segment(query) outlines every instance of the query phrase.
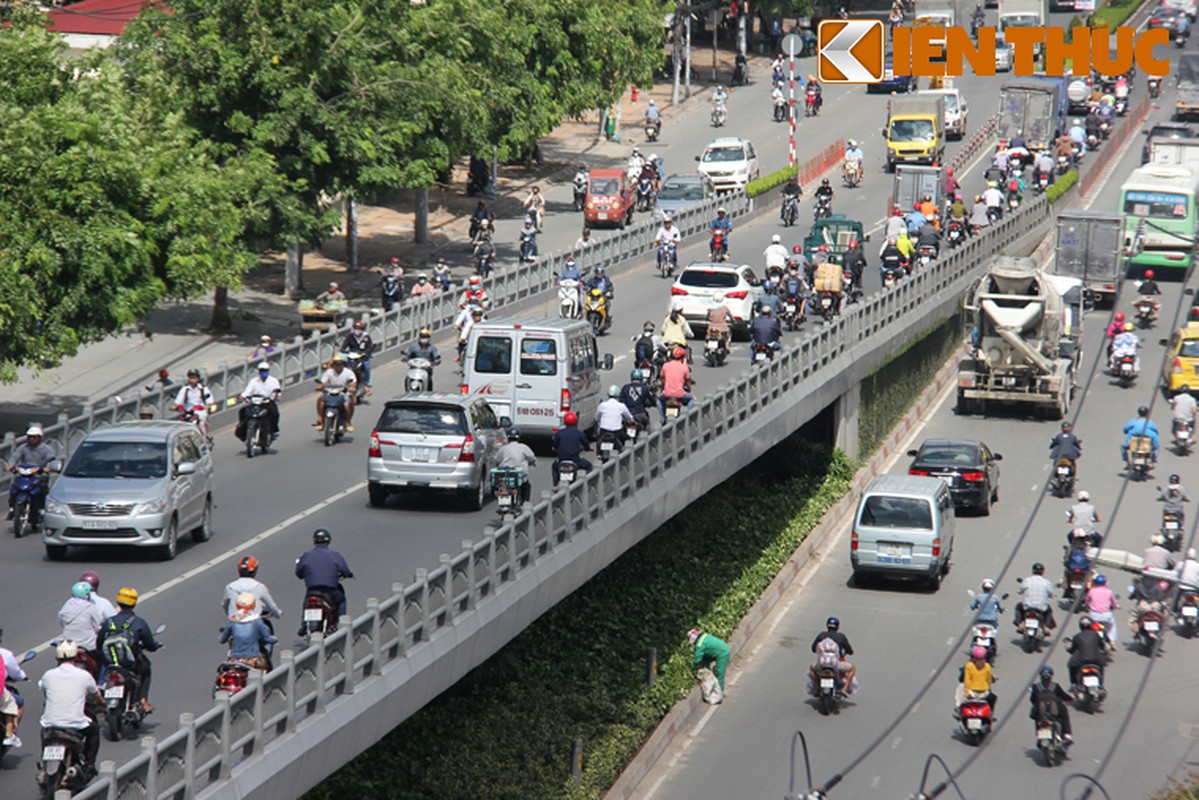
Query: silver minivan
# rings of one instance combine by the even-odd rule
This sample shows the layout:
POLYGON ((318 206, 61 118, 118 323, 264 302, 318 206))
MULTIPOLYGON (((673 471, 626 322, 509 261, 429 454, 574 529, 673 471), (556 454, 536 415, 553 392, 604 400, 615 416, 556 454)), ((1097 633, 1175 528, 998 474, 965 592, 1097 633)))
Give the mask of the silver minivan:
POLYGON ((208 442, 194 425, 175 421, 138 421, 118 423, 92 432, 77 447, 64 466, 58 461, 51 466, 60 473, 48 493, 43 520, 43 539, 48 559, 63 560, 70 545, 121 545, 153 548, 158 556, 166 561, 176 556, 179 531, 190 531, 194 542, 204 542, 212 536, 213 460, 208 442))
POLYGON ((903 475, 885 475, 874 478, 860 498, 853 521, 850 558, 855 577, 873 575, 894 578, 922 578, 932 590, 938 588, 942 578, 949 570, 954 537, 954 512, 948 485, 940 478, 903 475))

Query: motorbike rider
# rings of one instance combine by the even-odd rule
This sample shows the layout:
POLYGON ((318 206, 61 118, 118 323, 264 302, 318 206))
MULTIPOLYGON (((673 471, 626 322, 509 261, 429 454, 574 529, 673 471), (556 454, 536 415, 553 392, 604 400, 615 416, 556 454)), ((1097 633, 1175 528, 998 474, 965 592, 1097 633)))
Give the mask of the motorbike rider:
POLYGON ((660 338, 655 335, 655 325, 650 321, 646 321, 643 325, 642 333, 632 339, 635 365, 640 368, 650 369, 663 360, 659 355, 664 346, 660 338))
POLYGON ((1189 37, 1190 20, 1187 14, 1183 13, 1178 15, 1174 22, 1174 31, 1175 37, 1182 37, 1184 43, 1189 37))
POLYGON ((945 197, 952 197, 960 190, 961 186, 959 181, 955 175, 953 167, 946 167, 944 176, 942 181, 943 193, 945 197))
POLYGON ((726 106, 728 95, 727 89, 722 85, 718 85, 712 96, 713 110, 726 111, 726 106))
POLYGON ((246 404, 251 397, 260 397, 268 401, 265 405, 271 441, 275 440, 278 436, 279 413, 277 404, 282 390, 280 382, 270 374, 270 364, 264 361, 257 365, 257 374, 247 382, 240 396, 243 403, 239 409, 239 420, 235 433, 238 439, 245 440, 245 420, 248 408, 246 404))
POLYGON ((1152 448, 1150 463, 1150 468, 1156 466, 1160 440, 1159 432, 1156 425, 1149 417, 1149 408, 1142 405, 1138 410, 1138 416, 1124 425, 1123 430, 1125 440, 1122 449, 1122 459, 1127 460, 1129 442, 1133 436, 1142 436, 1147 437, 1151 440, 1152 448))
POLYGON ((840 313, 843 300, 843 280, 841 268, 827 259, 827 254, 823 252, 824 244, 818 248, 817 256, 825 256, 817 264, 815 268, 812 283, 814 293, 821 293, 828 292, 833 297, 833 308, 836 313, 840 313))
POLYGON ((521 441, 521 431, 515 425, 507 430, 507 442, 497 450, 497 466, 523 470, 521 489, 521 503, 530 503, 531 495, 531 482, 529 476, 529 468, 537 466, 536 456, 530 447, 521 441))
POLYGON ((1181 484, 1179 475, 1175 473, 1170 475, 1165 488, 1157 487, 1159 494, 1157 500, 1164 503, 1164 512, 1170 512, 1178 515, 1180 520, 1184 518, 1185 512, 1182 504, 1190 500, 1185 486, 1181 484))
POLYGON ((970 214, 970 210, 966 205, 960 192, 956 192, 950 205, 948 214, 951 220, 959 223, 964 228, 964 232, 968 235, 971 233, 970 228, 967 222, 970 214))
POLYGON ((580 163, 572 180, 573 193, 575 201, 576 207, 581 208, 584 200, 586 196, 589 182, 589 169, 586 163, 580 163))
POLYGON ((1088 111, 1088 113, 1084 120, 1084 129, 1088 139, 1093 137, 1097 140, 1102 139, 1101 124, 1102 121, 1097 112, 1097 106, 1093 106, 1088 111))
MULTIPOLYGON (((17 467, 35 467, 40 471, 39 478, 42 490, 32 495, 30 502, 30 515, 33 522, 33 530, 40 528, 41 518, 48 486, 49 464, 56 459, 54 448, 44 441, 44 433, 40 424, 30 424, 26 431, 26 440, 13 451, 6 469, 13 473, 17 467)), ((13 520, 15 512, 15 495, 10 490, 9 499, 9 507, 6 519, 13 520)))
POLYGON ((367 330, 366 322, 360 319, 356 321, 344 341, 341 349, 346 352, 354 352, 361 353, 362 357, 358 362, 356 368, 364 391, 367 396, 372 395, 371 382, 371 358, 373 354, 374 344, 367 330))
POLYGON ((846 695, 850 695, 857 691, 856 667, 845 658, 852 655, 854 651, 846 635, 839 630, 840 622, 836 616, 830 616, 826 621, 826 630, 817 635, 811 645, 811 652, 818 655, 818 660, 809 669, 809 694, 813 694, 818 677, 818 669, 823 666, 832 666, 824 663, 826 658, 830 661, 834 660, 842 679, 842 688, 846 695), (822 646, 822 642, 831 642, 832 644, 822 646))
POLYGON ((645 114, 645 120, 646 126, 654 126, 659 134, 661 130, 661 115, 660 110, 656 105, 655 100, 650 99, 645 114))
POLYGON ((595 426, 601 438, 605 433, 612 435, 618 450, 622 447, 625 439, 624 432, 624 426, 626 422, 635 422, 630 410, 620 399, 621 388, 614 384, 609 386, 607 393, 608 398, 599 404, 596 411, 595 426))
POLYGON ((471 230, 477 232, 478 229, 489 227, 493 224, 496 218, 495 213, 486 206, 483 200, 479 200, 471 215, 471 230))
POLYGON ((1068 662, 1069 678, 1072 688, 1077 688, 1079 681, 1079 671, 1082 666, 1090 664, 1102 668, 1107 660, 1106 648, 1102 635, 1096 628, 1096 624, 1090 617, 1084 616, 1079 621, 1079 631, 1072 639, 1068 640, 1067 651, 1071 656, 1068 662))
POLYGON ((934 257, 935 258, 939 252, 940 234, 934 225, 931 221, 926 221, 917 232, 917 247, 927 247, 932 248, 934 257))
POLYGON ((1071 140, 1074 145, 1078 147, 1079 155, 1085 155, 1087 151, 1086 140, 1086 131, 1082 124, 1082 120, 1075 118, 1068 132, 1071 140))
POLYGON ((630 373, 630 380, 620 390, 619 399, 629 411, 640 430, 648 430, 650 418, 648 408, 657 404, 652 389, 648 383, 649 371, 635 367, 630 373))
POLYGON ((474 325, 478 324, 484 320, 484 313, 481 307, 473 305, 468 307, 461 312, 459 320, 455 322, 454 326, 458 331, 456 346, 457 354, 454 359, 455 363, 461 363, 464 356, 469 337, 474 325))
POLYGON ((560 463, 565 462, 571 462, 584 471, 590 471, 592 467, 591 463, 582 456, 583 452, 591 449, 587 436, 577 428, 578 419, 577 414, 571 410, 564 414, 563 419, 564 426, 553 433, 550 445, 557 456, 551 466, 553 484, 556 489, 560 481, 560 463))
POLYGON ((1123 330, 1125 322, 1125 313, 1117 311, 1114 315, 1112 321, 1107 327, 1105 331, 1106 350, 1110 365, 1114 340, 1123 330))
POLYGON ((890 272, 898 274, 907 270, 908 260, 898 246, 895 237, 890 237, 880 253, 880 265, 881 273, 885 281, 886 274, 890 272))
POLYGON ((664 426, 666 422, 666 400, 678 400, 685 408, 690 409, 695 402, 691 391, 691 378, 690 369, 686 361, 687 352, 683 347, 674 347, 672 354, 673 358, 662 365, 660 379, 660 390, 658 394, 660 421, 664 426))
POLYGON ((912 211, 905 216, 906 228, 905 232, 909 234, 916 233, 928 220, 922 210, 922 203, 916 203, 912 211))
MULTIPOLYGON (((725 252, 728 252, 730 245, 732 226, 731 219, 728 218, 726 209, 722 206, 717 209, 717 217, 710 223, 710 233, 715 234, 718 232, 722 232, 724 236, 724 242, 725 252)), ((710 251, 714 252, 715 246, 715 239, 713 235, 710 245, 710 251)))
POLYGON ((676 247, 676 259, 677 257, 677 248, 681 242, 681 231, 673 225, 671 216, 664 216, 661 224, 654 238, 654 243, 658 248, 659 267, 663 260, 668 256, 667 252, 661 249, 664 245, 668 247, 672 244, 676 247))
POLYGON ((1084 606, 1090 618, 1096 622, 1103 623, 1106 629, 1106 638, 1114 650, 1117 644, 1118 635, 1116 619, 1113 612, 1119 608, 1115 595, 1107 585, 1107 577, 1103 574, 1098 574, 1094 579, 1087 593, 1084 606))
POLYGON ((325 404, 323 392, 327 388, 341 388, 345 390, 344 395, 345 428, 346 432, 353 432, 352 421, 357 380, 354 372, 346 367, 346 357, 342 354, 337 352, 331 359, 328 367, 317 382, 315 390, 318 396, 316 405, 317 420, 312 427, 322 428, 325 409, 325 404))
POLYGON ((1055 172, 1055 165, 1053 157, 1049 154, 1047 150, 1042 150, 1038 154, 1034 163, 1034 175, 1039 174, 1046 176, 1049 184, 1054 183, 1056 177, 1055 172))
POLYGON ((1002 218, 1004 197, 1002 192, 993 184, 988 184, 988 188, 981 194, 981 199, 988 212, 994 211, 998 216, 998 218, 1002 218))
POLYGON ((61 640, 56 647, 56 667, 47 671, 37 683, 45 698, 40 725, 44 736, 48 728, 63 728, 77 731, 84 737, 83 760, 82 768, 89 781, 97 772, 100 737, 98 725, 86 713, 87 702, 90 698, 96 707, 102 708, 105 701, 92 675, 77 662, 79 647, 73 640, 61 640))
POLYGON ((1060 431, 1049 443, 1050 459, 1055 462, 1059 459, 1068 459, 1073 466, 1081 456, 1082 448, 1082 441, 1072 432, 1072 424, 1068 421, 1062 421, 1060 431))
POLYGON ((401 353, 401 359, 406 363, 412 359, 425 359, 431 364, 428 370, 428 388, 431 392, 433 388, 433 367, 440 365, 442 359, 437 347, 431 342, 431 330, 426 327, 419 330, 417 341, 409 344, 401 353))
POLYGON ((1096 508, 1091 502, 1091 496, 1087 490, 1079 490, 1077 494, 1078 501, 1067 513, 1067 519, 1071 525, 1081 527, 1089 532, 1096 530, 1096 525, 1101 521, 1096 508))
POLYGON ((592 275, 586 282, 585 286, 588 292, 599 289, 606 299, 606 323, 610 327, 614 317, 613 313, 614 287, 613 281, 607 276, 605 268, 602 264, 596 266, 592 275))
POLYGON ((844 155, 845 165, 846 169, 855 173, 859 183, 864 179, 864 153, 858 141, 854 139, 848 139, 844 155))
POLYGON ((219 644, 229 643, 228 658, 243 662, 253 667, 264 670, 268 668, 273 646, 278 640, 262 618, 257 608, 258 602, 256 597, 249 592, 243 592, 237 596, 234 602, 235 609, 229 616, 229 621, 220 633, 219 644))
POLYGON ((990 226, 990 218, 987 213, 987 205, 982 199, 982 195, 975 195, 970 214, 968 225, 969 229, 972 233, 977 230, 990 226))
POLYGON ((668 350, 674 347, 687 348, 686 339, 694 337, 694 333, 682 312, 682 302, 675 299, 672 303, 670 311, 661 326, 661 341, 668 350))
POLYGON ((988 625, 998 630, 998 614, 1005 612, 1001 605, 1001 599, 995 592, 996 585, 994 581, 988 578, 981 582, 982 593, 975 596, 970 604, 970 610, 979 610, 974 623, 988 625))
POLYGON ((781 244, 781 236, 778 234, 773 234, 771 238, 771 244, 765 249, 763 253, 765 260, 767 275, 782 274, 785 270, 790 255, 788 250, 785 246, 781 244))
POLYGON ((539 252, 537 241, 537 237, 540 231, 537 227, 533 217, 530 215, 525 217, 520 231, 518 235, 519 240, 522 244, 528 242, 527 252, 522 257, 522 261, 531 261, 537 259, 539 252))
MULTIPOLYGON (((331 542, 331 532, 325 528, 317 528, 313 535, 313 547, 300 556, 296 561, 294 573, 297 577, 305 582, 306 592, 316 592, 329 596, 339 618, 347 614, 347 598, 341 580, 355 577, 343 556, 329 546, 331 542)), ((298 636, 304 636, 307 631, 306 626, 302 624, 298 632, 298 636)))
POLYGON ((954 717, 959 719, 961 706, 968 696, 984 699, 991 707, 993 717, 997 697, 992 690, 992 686, 996 679, 987 658, 987 649, 979 645, 971 649, 971 660, 966 663, 961 672, 960 681, 955 692, 955 704, 954 717))
POLYGON ((762 281, 763 294, 758 298, 757 309, 759 314, 765 313, 766 308, 777 317, 781 304, 782 300, 777 292, 778 286, 772 279, 768 278, 762 281))
POLYGON ((796 176, 791 176, 781 191, 782 201, 780 208, 780 219, 783 219, 785 210, 789 202, 799 203, 803 195, 803 191, 796 176))
POLYGON ((940 230, 940 216, 938 207, 933 201, 931 195, 925 194, 920 203, 920 211, 925 217, 928 222, 938 231, 940 230))
POLYGON ((772 109, 776 109, 787 105, 787 98, 783 91, 783 85, 781 81, 775 82, 771 94, 772 109))
POLYGON ((1152 321, 1156 321, 1160 311, 1160 302, 1159 298, 1162 293, 1158 284, 1154 279, 1154 274, 1153 270, 1146 270, 1138 288, 1138 293, 1137 304, 1146 299, 1151 301, 1153 305, 1152 321))
POLYGON ((730 338, 730 324, 734 315, 724 302, 725 298, 724 292, 717 292, 713 297, 711 305, 707 313, 707 336, 710 340, 715 336, 727 351, 730 338))
POLYGON ((815 191, 814 196, 818 202, 826 202, 831 214, 834 191, 828 178, 823 178, 820 186, 815 191))
POLYGON ((71 594, 58 613, 58 621, 61 628, 61 638, 75 641, 80 647, 92 653, 96 652, 98 635, 106 620, 105 614, 91 601, 92 588, 87 582, 79 581, 71 586, 71 594))
POLYGON ((627 173, 631 179, 636 179, 640 174, 645 164, 645 160, 638 147, 634 147, 628 161, 627 168, 627 173))
POLYGON ((890 216, 887 220, 886 224, 884 241, 889 240, 897 237, 902 234, 907 232, 907 224, 901 209, 895 206, 892 211, 890 216))
POLYGON ((146 652, 156 652, 160 646, 148 624, 133 612, 138 600, 138 592, 130 587, 122 587, 115 597, 119 608, 118 614, 105 621, 97 636, 97 647, 103 662, 110 666, 121 666, 129 670, 139 677, 137 695, 144 713, 149 714, 155 709, 147 700, 152 676, 151 664, 146 652))
POLYGON ((1173 570, 1176 565, 1175 559, 1170 551, 1164 547, 1165 538, 1162 534, 1158 533, 1152 536, 1150 546, 1143 551, 1142 564, 1144 569, 1156 569, 1166 571, 1173 570))
POLYGON ((1194 428, 1196 417, 1199 412, 1199 403, 1191 393, 1189 385, 1183 384, 1179 389, 1178 393, 1169 399, 1173 415, 1173 422, 1175 427, 1179 424, 1184 424, 1194 428))
MULTIPOLYGON (((380 289, 381 293, 381 301, 384 311, 390 311, 404 299, 404 285, 399 275, 389 268, 386 273, 382 276, 380 289)), ((251 359, 255 358, 252 354, 251 359)))
MULTIPOLYGON (((28 680, 28 676, 12 651, 0 645, 0 713, 8 716, 5 734, 4 746, 19 747, 23 745, 16 733, 24 716, 25 702, 21 694, 15 687, 15 683, 28 680), (14 712, 12 704, 16 706, 14 712), (8 697, 3 696, 7 693, 8 697)), ((0 639, 4 631, 0 629, 0 639)))
POLYGON ((86 582, 92 587, 92 593, 89 598, 93 604, 97 606, 103 614, 105 619, 115 615, 118 611, 118 607, 110 601, 98 594, 99 588, 99 575, 91 570, 83 572, 78 580, 86 582))
POLYGON ((1072 166, 1074 162, 1074 141, 1069 132, 1063 130, 1055 141, 1054 146, 1055 158, 1059 159, 1065 157, 1072 166))
POLYGON ((863 271, 867 262, 861 247, 856 239, 851 239, 847 248, 842 257, 842 267, 851 273, 853 280, 853 285, 857 290, 861 290, 863 271))
POLYGON ((539 234, 543 225, 545 209, 545 198, 541 193, 540 186, 534 185, 525 199, 523 204, 527 214, 533 218, 535 228, 539 234))
POLYGON ((209 409, 215 402, 212 394, 209 390, 201 381, 201 375, 198 369, 192 368, 187 371, 187 383, 180 388, 175 399, 175 409, 182 413, 193 412, 200 427, 203 431, 207 432, 209 409))
POLYGON ((433 283, 430 282, 429 277, 427 273, 422 272, 418 274, 417 279, 410 290, 410 296, 414 298, 418 298, 422 296, 427 296, 431 297, 435 294, 437 290, 433 283))
POLYGON ((822 88, 815 75, 811 74, 807 76, 806 87, 806 93, 815 95, 815 103, 817 111, 821 110, 823 102, 822 88))
POLYGON ((558 276, 558 281, 569 280, 573 280, 580 283, 584 277, 582 270, 579 266, 574 253, 568 253, 558 276))
POLYGON ((282 618, 283 610, 274 600, 265 584, 255 579, 260 565, 254 556, 243 556, 236 564, 238 578, 226 585, 221 602, 222 611, 227 615, 231 615, 236 608, 238 597, 246 593, 255 598, 254 612, 262 618, 267 627, 273 631, 273 627, 268 617, 282 618))
POLYGON ((1140 363, 1139 356, 1139 350, 1142 346, 1139 337, 1134 333, 1135 325, 1130 322, 1126 322, 1122 331, 1112 341, 1110 368, 1114 373, 1121 359, 1127 356, 1134 356, 1134 373, 1139 374, 1140 363))
POLYGON ((1061 728, 1063 738, 1068 745, 1073 742, 1071 723, 1067 704, 1074 698, 1053 680, 1054 672, 1050 666, 1044 666, 1040 671, 1039 680, 1030 686, 1030 700, 1031 704, 1030 719, 1037 721, 1044 717, 1057 722, 1061 728))
POLYGON ((459 299, 457 307, 461 309, 473 305, 478 306, 486 310, 490 309, 492 302, 489 294, 482 285, 481 276, 473 275, 468 278, 467 286, 459 299))
POLYGON ((1054 584, 1043 576, 1045 569, 1043 563, 1037 562, 1032 565, 1032 575, 1019 581, 1020 585, 1017 591, 1024 599, 1015 605, 1015 619, 1017 626, 1023 621, 1026 608, 1041 612, 1045 631, 1052 631, 1056 626, 1050 601, 1054 596, 1054 584))
POLYGON ((782 349, 781 341, 782 329, 778 319, 772 314, 770 305, 762 305, 760 314, 750 323, 750 331, 752 339, 750 354, 751 362, 753 358, 753 354, 758 345, 764 345, 776 352, 782 349))

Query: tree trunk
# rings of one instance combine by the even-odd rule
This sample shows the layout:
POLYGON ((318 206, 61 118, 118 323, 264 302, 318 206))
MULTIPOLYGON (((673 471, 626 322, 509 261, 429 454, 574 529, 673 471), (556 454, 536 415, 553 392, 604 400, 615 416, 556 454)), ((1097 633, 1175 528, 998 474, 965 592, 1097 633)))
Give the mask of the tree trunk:
POLYGON ((222 335, 232 333, 233 329, 232 319, 228 304, 228 287, 216 287, 214 295, 214 305, 209 330, 213 335, 222 335))
POLYGON ((429 238, 429 214, 428 191, 427 187, 416 188, 415 199, 415 213, 414 234, 415 242, 419 244, 427 243, 429 238))
POLYGON ((288 247, 286 254, 284 295, 294 300, 298 300, 303 291, 302 268, 302 261, 303 251, 301 242, 296 242, 288 247))
POLYGON ((346 197, 346 249, 349 273, 354 273, 358 271, 358 208, 354 197, 346 197))

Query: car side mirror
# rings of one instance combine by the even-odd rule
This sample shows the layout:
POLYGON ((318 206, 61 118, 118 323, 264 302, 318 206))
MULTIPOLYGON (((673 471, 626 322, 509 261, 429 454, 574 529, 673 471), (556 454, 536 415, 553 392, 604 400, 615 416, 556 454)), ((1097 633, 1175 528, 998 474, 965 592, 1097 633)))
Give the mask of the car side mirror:
POLYGON ((175 471, 178 476, 194 474, 196 471, 196 465, 194 462, 186 461, 178 464, 175 471))
POLYGON ((863 237, 862 241, 869 242, 871 239, 871 237, 869 233, 868 233, 863 236, 863 237))
POLYGON ((608 353, 609 354, 604 354, 602 362, 602 369, 607 370, 612 370, 614 367, 614 358, 612 354, 608 353))
POLYGON ((512 427, 513 423, 510 417, 506 416, 501 416, 499 422, 500 427, 506 430, 511 427, 512 427))
POLYGON ((694 160, 698 163, 701 159, 701 157, 699 156, 695 156, 694 160))
POLYGON ((1160 345, 1164 346, 1168 346, 1168 341, 1166 338, 1162 338, 1158 340, 1160 345))
POLYGON ((1186 288, 1183 293, 1184 295, 1193 296, 1194 296, 1195 292, 1196 291, 1192 288, 1186 288))
POLYGON ((884 137, 886 136, 886 130, 887 129, 883 128, 881 129, 880 130, 880 135, 884 137))
POLYGON ((63 463, 60 459, 56 459, 51 461, 48 465, 51 472, 56 473, 61 473, 63 469, 63 463))
POLYGON ((911 457, 915 457, 919 454, 917 449, 911 449, 907 451, 907 455, 911 457))
POLYGON ((1002 454, 998 453, 994 453, 992 457, 993 462, 994 461, 999 461, 1003 460, 1003 458, 1002 454))

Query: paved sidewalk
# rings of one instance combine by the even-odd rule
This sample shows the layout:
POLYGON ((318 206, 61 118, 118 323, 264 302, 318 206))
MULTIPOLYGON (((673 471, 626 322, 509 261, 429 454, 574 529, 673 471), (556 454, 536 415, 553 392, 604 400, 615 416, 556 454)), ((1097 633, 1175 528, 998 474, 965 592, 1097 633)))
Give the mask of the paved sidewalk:
MULTIPOLYGON (((216 337, 205 331, 211 315, 211 297, 163 305, 135 328, 86 347, 58 368, 37 374, 22 369, 18 384, 0 387, 0 436, 11 430, 19 434, 30 421, 52 422, 59 413, 76 414, 85 403, 99 404, 149 385, 162 367, 180 384, 190 366, 211 369, 249 357, 263 333, 284 340, 301 334, 294 300, 283 296, 283 254, 264 256, 261 266, 246 276, 245 288, 228 297, 235 333, 216 337)), ((469 216, 479 199, 465 196, 466 169, 464 158, 455 167, 451 186, 430 190, 429 242, 414 243, 414 192, 398 192, 383 205, 359 207, 359 271, 348 272, 344 232, 336 232, 316 251, 304 254, 303 296, 311 297, 323 290, 329 281, 337 281, 350 299, 353 312, 364 312, 378 306, 380 274, 393 256, 401 259, 407 282, 442 258, 451 264, 456 283, 470 275, 469 216)), ((625 141, 608 141, 600 134, 600 113, 591 112, 578 119, 567 120, 540 141, 541 163, 531 166, 501 164, 497 181, 499 199, 487 203, 498 215, 497 244, 499 264, 514 256, 514 238, 506 229, 519 227, 523 199, 531 185, 568 185, 579 160, 598 167, 624 164, 631 145, 644 139, 640 127, 649 98, 661 108, 665 129, 700 111, 706 113, 712 73, 711 50, 695 49, 691 100, 671 104, 671 82, 660 82, 633 100, 631 92, 624 92, 618 106, 625 141)), ((578 220, 567 204, 549 202, 549 218, 562 213, 573 241, 578 220)), ((733 52, 722 48, 717 59, 719 80, 726 83, 731 73, 733 52)), ((768 60, 751 55, 751 74, 759 79, 768 72, 768 60)))

